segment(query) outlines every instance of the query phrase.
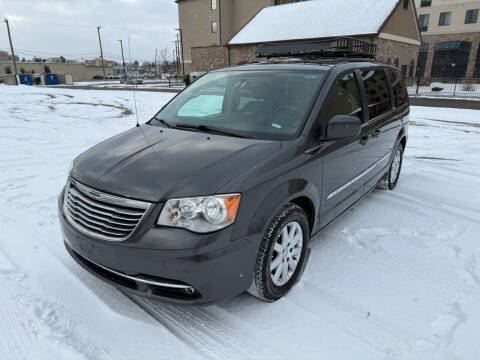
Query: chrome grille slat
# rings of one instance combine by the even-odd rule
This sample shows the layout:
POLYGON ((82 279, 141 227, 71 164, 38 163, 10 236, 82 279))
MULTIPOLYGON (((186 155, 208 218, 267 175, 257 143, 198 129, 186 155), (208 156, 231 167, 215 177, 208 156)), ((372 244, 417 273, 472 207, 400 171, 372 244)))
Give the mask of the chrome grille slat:
POLYGON ((93 225, 88 224, 88 223, 83 220, 78 218, 76 215, 72 214, 69 215, 73 218, 78 222, 90 229, 92 229, 100 232, 103 233, 116 236, 124 236, 125 234, 126 233, 110 231, 102 229, 93 225))
POLYGON ((122 241, 128 238, 135 230, 147 212, 151 204, 146 202, 113 196, 85 186, 72 179, 70 179, 67 185, 64 196, 64 212, 70 224, 85 234, 105 240, 114 241, 122 241))
POLYGON ((139 219, 134 219, 124 220, 120 221, 114 218, 110 214, 104 213, 98 216, 98 212, 91 208, 87 208, 69 198, 69 204, 73 209, 91 217, 108 222, 109 223, 126 226, 135 226, 139 219))
MULTIPOLYGON (((70 205, 66 205, 69 207, 70 212, 90 223, 98 225, 102 227, 106 226, 104 222, 97 221, 90 218, 90 216, 81 213, 72 208, 70 205)), ((124 232, 128 232, 134 229, 135 225, 134 226, 124 227, 120 227, 110 224, 108 224, 108 228, 114 230, 116 230, 124 232)))
POLYGON ((104 205, 102 203, 98 202, 94 202, 86 197, 86 196, 77 191, 75 188, 71 188, 71 191, 69 195, 79 198, 83 201, 87 203, 96 207, 103 208, 119 214, 134 216, 141 216, 144 212, 145 211, 131 210, 133 211, 128 210, 120 209, 104 205))

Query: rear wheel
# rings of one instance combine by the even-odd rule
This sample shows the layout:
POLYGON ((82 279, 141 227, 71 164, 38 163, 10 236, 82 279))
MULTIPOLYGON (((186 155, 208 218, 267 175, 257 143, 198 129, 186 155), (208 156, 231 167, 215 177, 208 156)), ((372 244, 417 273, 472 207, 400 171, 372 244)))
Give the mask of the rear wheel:
POLYGON ((403 153, 404 149, 402 144, 399 144, 396 150, 389 169, 388 176, 388 187, 391 191, 392 190, 396 187, 400 174, 402 164, 403 160, 403 153))
POLYGON ((307 218, 305 212, 297 205, 289 203, 278 213, 268 226, 258 252, 254 272, 254 276, 251 287, 247 292, 263 300, 270 301, 274 301, 280 298, 288 292, 294 284, 301 272, 304 263, 309 237, 309 230, 307 218))

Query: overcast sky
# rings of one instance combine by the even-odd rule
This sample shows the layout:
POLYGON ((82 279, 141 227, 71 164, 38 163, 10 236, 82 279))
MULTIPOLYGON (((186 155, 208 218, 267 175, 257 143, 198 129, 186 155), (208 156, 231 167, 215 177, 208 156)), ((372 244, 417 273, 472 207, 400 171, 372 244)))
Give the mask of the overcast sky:
POLYGON ((154 60, 155 48, 161 49, 168 48, 169 57, 172 57, 173 43, 178 25, 178 17, 177 6, 174 0, 0 0, 0 50, 10 51, 6 26, 3 20, 6 16, 9 20, 15 52, 19 57, 31 58, 34 54, 45 58, 62 55, 68 58, 87 59, 99 56, 99 46, 96 26, 102 25, 101 34, 105 58, 117 60, 121 59, 119 39, 123 39, 125 57, 128 62, 128 37, 130 37, 131 58, 141 61, 154 60))

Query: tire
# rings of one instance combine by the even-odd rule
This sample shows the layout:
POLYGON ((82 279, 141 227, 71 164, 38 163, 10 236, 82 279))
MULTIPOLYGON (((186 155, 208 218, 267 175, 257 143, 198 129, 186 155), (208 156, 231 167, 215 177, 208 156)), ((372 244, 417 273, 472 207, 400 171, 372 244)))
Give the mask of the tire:
POLYGON ((251 287, 247 290, 250 294, 260 299, 267 301, 273 301, 277 300, 286 294, 293 286, 301 274, 305 262, 310 235, 307 217, 303 209, 292 203, 288 203, 279 212, 268 225, 258 252, 254 269, 254 274, 251 287), (271 270, 272 266, 272 262, 278 265, 271 270), (284 270, 286 266, 286 273, 284 270))
POLYGON ((395 152, 387 175, 388 187, 389 190, 393 190, 396 186, 398 182, 400 174, 403 161, 403 155, 404 149, 402 144, 399 144, 395 152))

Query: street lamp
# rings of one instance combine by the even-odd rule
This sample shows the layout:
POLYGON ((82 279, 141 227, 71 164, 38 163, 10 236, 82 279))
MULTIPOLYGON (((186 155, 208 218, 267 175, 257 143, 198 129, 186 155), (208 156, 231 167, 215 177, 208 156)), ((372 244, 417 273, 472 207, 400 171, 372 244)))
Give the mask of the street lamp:
POLYGON ((123 44, 122 40, 116 40, 119 41, 121 46, 122 62, 123 74, 124 80, 124 84, 126 84, 126 73, 124 57, 123 48, 123 44))
POLYGON ((183 53, 183 36, 182 29, 180 28, 176 28, 175 30, 179 31, 180 35, 180 56, 182 63, 182 75, 184 79, 185 77, 184 58, 183 53))

